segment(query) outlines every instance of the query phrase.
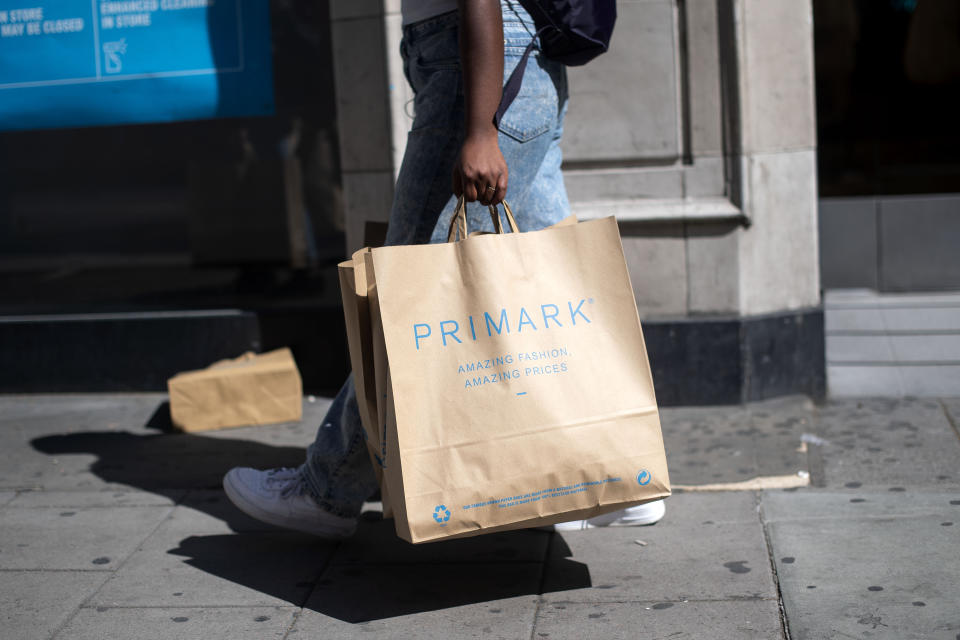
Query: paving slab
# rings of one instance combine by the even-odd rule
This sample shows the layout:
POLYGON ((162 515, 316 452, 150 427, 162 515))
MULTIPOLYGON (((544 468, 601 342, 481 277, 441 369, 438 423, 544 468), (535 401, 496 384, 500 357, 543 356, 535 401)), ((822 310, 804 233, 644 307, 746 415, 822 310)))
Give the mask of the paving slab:
POLYGON ((956 466, 960 455, 960 440, 949 422, 940 402, 934 399, 879 399, 834 400, 817 412, 815 433, 828 441, 821 449, 826 485, 833 489, 855 482, 865 487, 875 487, 885 490, 892 487, 915 488, 919 486, 960 487, 960 472, 956 466))
POLYGON ((304 421, 294 423, 190 434, 172 433, 165 394, 124 394, 106 395, 86 394, 45 396, 7 396, 3 398, 4 411, 0 415, 0 489, 97 490, 139 490, 161 492, 174 498, 177 491, 200 488, 217 489, 225 471, 234 466, 272 467, 300 465, 304 459, 305 446, 312 440, 316 427, 326 410, 326 401, 305 402, 304 421))
POLYGON ((960 527, 960 488, 953 491, 919 490, 909 492, 871 491, 856 486, 840 490, 820 491, 764 491, 761 500, 761 513, 765 522, 776 522, 796 520, 811 520, 819 518, 876 518, 930 516, 942 516, 942 521, 955 521, 960 527))
POLYGON ((536 596, 525 596, 452 607, 353 623, 306 608, 295 622, 290 638, 305 638, 321 637, 333 640, 360 638, 415 638, 419 640, 447 640, 451 638, 483 638, 493 640, 511 640, 530 637, 536 606, 536 596))
POLYGON ((552 544, 545 574, 543 599, 547 602, 679 601, 683 600, 777 598, 764 538, 752 491, 704 494, 680 494, 668 499, 666 517, 654 526, 639 528, 615 528, 559 533, 552 544), (585 570, 589 573, 589 586, 573 589, 585 570))
POLYGON ((42 435, 104 429, 134 431, 143 433, 148 432, 155 413, 166 400, 166 394, 159 393, 91 394, 36 394, 3 396, 3 413, 0 417, 0 429, 7 430, 11 428, 28 430, 31 434, 42 435))
POLYGON ((53 507, 20 508, 6 505, 0 512, 0 569, 112 570, 119 566, 137 547, 171 512, 170 507, 131 507, 109 508, 53 507))
POLYGON ((9 491, 2 491, 0 494, 0 508, 17 497, 17 492, 9 491))
POLYGON ((864 503, 849 504, 850 494, 831 496, 823 492, 817 494, 827 502, 781 492, 763 496, 765 515, 791 638, 954 638, 960 631, 960 588, 955 577, 960 573, 960 555, 946 551, 960 548, 960 500, 948 494, 925 495, 919 508, 914 494, 894 497, 884 493, 865 493, 864 503), (918 513, 918 509, 941 509, 937 515, 918 513), (903 515, 893 514, 898 499, 903 508, 903 515))
POLYGON ((778 602, 774 599, 738 601, 637 602, 592 604, 582 603, 544 604, 538 613, 533 638, 557 640, 591 638, 615 640, 727 638, 769 640, 783 637, 778 602))
POLYGON ((0 489, 8 490, 36 490, 48 487, 58 487, 70 490, 98 490, 104 488, 102 480, 90 472, 91 465, 97 461, 94 455, 66 456, 49 455, 37 450, 29 443, 35 436, 17 429, 8 429, 0 424, 0 489))
POLYGON ((361 522, 355 535, 341 544, 331 560, 331 564, 418 564, 534 562, 539 563, 545 559, 551 532, 531 529, 504 532, 426 544, 413 545, 396 536, 394 520, 385 520, 361 522))
POLYGON ((141 640, 234 640, 239 638, 282 639, 289 629, 297 610, 291 607, 198 608, 127 608, 85 607, 79 611, 55 637, 59 640, 99 640, 110 639, 141 640))
POLYGON ((791 397, 742 407, 709 407, 666 409, 662 411, 663 432, 672 484, 697 485, 741 481, 764 475, 791 475, 809 469, 809 463, 801 447, 802 434, 812 430, 813 404, 806 398, 791 397))
MULTIPOLYGON (((331 566, 325 571, 311 595, 295 628, 313 634, 319 629, 329 629, 335 638, 339 626, 334 621, 360 625, 365 628, 388 630, 388 637, 437 637, 461 637, 454 631, 462 621, 469 621, 469 626, 489 627, 495 632, 511 638, 529 637, 536 609, 542 570, 541 563, 489 563, 485 564, 440 564, 331 566)), ((343 637, 353 637, 345 631, 343 637)))
MULTIPOLYGON (((687 492, 677 493, 666 499, 666 516, 654 526, 621 528, 619 530, 638 532, 638 537, 643 538, 642 533, 668 528, 680 531, 700 525, 714 523, 756 523, 759 519, 759 495, 752 491, 735 491, 733 492, 687 492)), ((608 529, 598 530, 593 532, 612 530, 608 529)))
POLYGON ((807 456, 808 447, 803 446, 803 439, 813 428, 815 405, 809 398, 798 396, 792 396, 749 404, 748 409, 750 413, 753 442, 753 455, 758 476, 773 476, 794 474, 800 471, 811 471, 811 462, 807 456))
MULTIPOLYGON (((46 437, 63 437, 67 426, 56 417, 48 417, 29 425, 22 425, 5 414, 10 403, 8 398, 3 398, 3 409, 0 413, 0 489, 41 489, 47 486, 58 485, 65 489, 101 489, 102 481, 88 471, 97 458, 93 455, 61 456, 40 451, 31 442, 46 437)), ((73 434, 79 435, 83 432, 77 427, 73 434)))
POLYGON ((108 483, 104 483, 99 476, 89 471, 92 459, 88 462, 77 460, 71 461, 76 468, 50 466, 50 463, 39 463, 34 470, 29 470, 30 462, 20 465, 18 477, 13 477, 9 471, 11 467, 0 457, 0 468, 9 470, 5 472, 0 471, 0 488, 18 491, 40 491, 48 489, 58 490, 97 491, 123 491, 131 489, 129 485, 108 483))
POLYGON ((750 416, 748 411, 741 407, 694 407, 661 409, 661 421, 671 482, 675 484, 706 484, 720 482, 731 482, 750 478, 758 474, 752 454, 752 439, 750 435, 750 416))
POLYGON ((82 482, 93 480, 88 486, 95 489, 126 488, 169 494, 185 490, 220 488, 224 473, 234 466, 249 466, 262 468, 299 466, 304 460, 305 443, 295 446, 276 446, 218 433, 217 437, 201 434, 137 433, 130 431, 110 431, 97 430, 78 433, 54 434, 30 439, 28 444, 33 450, 31 457, 43 456, 41 474, 27 479, 47 489, 71 489, 84 486, 82 482), (53 468, 52 460, 57 460, 60 469, 69 468, 69 477, 53 468))
POLYGON ((4 396, 0 424, 0 488, 49 488, 98 490, 112 486, 90 469, 98 461, 94 451, 80 449, 75 451, 62 447, 44 449, 45 444, 66 442, 72 443, 85 438, 88 432, 111 434, 125 433, 143 435, 156 432, 148 427, 157 409, 165 400, 165 394, 38 394, 19 396, 4 396))
POLYGON ((185 506, 178 506, 167 520, 139 547, 90 600, 91 606, 176 607, 188 603, 192 606, 212 607, 223 606, 301 606, 336 546, 313 537, 290 532, 268 531, 234 534, 228 522, 185 506))
POLYGON ((85 571, 81 572, 63 571, 50 572, 44 571, 0 571, 0 636, 14 640, 48 639, 73 613, 77 607, 107 579, 108 573, 85 571))
POLYGON ((8 504, 15 507, 66 507, 84 508, 97 507, 174 506, 179 499, 186 495, 185 491, 169 496, 149 492, 135 491, 115 491, 111 490, 101 491, 41 491, 22 491, 8 504))
POLYGON ((957 435, 960 439, 960 397, 953 397, 949 398, 943 398, 939 400, 944 409, 949 422, 957 435))

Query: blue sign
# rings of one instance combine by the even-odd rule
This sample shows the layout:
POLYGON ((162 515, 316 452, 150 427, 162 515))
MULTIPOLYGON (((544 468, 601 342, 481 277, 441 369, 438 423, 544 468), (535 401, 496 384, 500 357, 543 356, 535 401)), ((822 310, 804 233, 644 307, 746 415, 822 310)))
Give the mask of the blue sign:
POLYGON ((269 2, 254 0, 32 0, 38 4, 29 7, 30 0, 0 0, 0 130, 174 121, 187 119, 272 114, 273 108, 269 2))

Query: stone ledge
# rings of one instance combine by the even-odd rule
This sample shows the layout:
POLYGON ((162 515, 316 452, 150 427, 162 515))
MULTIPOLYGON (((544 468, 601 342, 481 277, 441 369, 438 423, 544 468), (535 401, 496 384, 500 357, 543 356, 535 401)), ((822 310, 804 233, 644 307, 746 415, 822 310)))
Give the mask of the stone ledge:
POLYGON ((583 220, 614 216, 619 220, 635 222, 701 222, 721 220, 732 220, 745 219, 742 210, 724 197, 710 198, 647 199, 631 199, 604 201, 578 202, 571 203, 571 207, 578 219, 583 220))

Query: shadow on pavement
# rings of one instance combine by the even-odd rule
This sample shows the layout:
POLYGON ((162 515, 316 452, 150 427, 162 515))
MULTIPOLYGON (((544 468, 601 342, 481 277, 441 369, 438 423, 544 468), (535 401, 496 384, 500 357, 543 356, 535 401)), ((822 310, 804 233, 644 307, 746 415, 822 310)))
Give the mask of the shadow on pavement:
MULTIPOLYGON (((31 445, 40 452, 55 456, 74 454, 91 454, 98 457, 89 470, 107 483, 125 485, 169 498, 178 503, 187 491, 200 490, 222 491, 222 477, 233 466, 251 466, 260 468, 297 466, 304 461, 304 449, 300 447, 277 446, 246 440, 207 437, 183 433, 164 433, 143 435, 122 431, 93 431, 41 437, 31 441, 31 445)), ((221 500, 207 499, 190 500, 189 506, 225 521, 235 530, 239 530, 250 520, 236 509, 225 509, 221 500)))
POLYGON ((92 454, 98 457, 89 469, 106 483, 125 485, 166 497, 226 522, 238 534, 194 535, 184 538, 167 553, 184 557, 186 563, 209 574, 345 622, 356 623, 523 596, 538 596, 548 583, 551 592, 591 587, 588 566, 570 559, 570 549, 559 535, 539 530, 520 530, 422 545, 412 545, 396 537, 392 520, 382 520, 378 511, 365 513, 355 537, 340 543, 328 543, 309 536, 275 530, 266 531, 232 506, 221 492, 222 475, 235 465, 261 468, 298 466, 304 459, 304 448, 272 445, 254 441, 171 432, 168 408, 162 404, 146 425, 162 432, 144 435, 121 431, 93 431, 41 437, 30 441, 35 450, 51 455, 92 454), (211 491, 188 496, 192 490, 211 491))
POLYGON ((344 622, 359 623, 482 603, 491 603, 517 597, 535 597, 543 592, 544 572, 563 578, 550 580, 550 593, 592 587, 588 566, 568 558, 571 552, 561 537, 547 532, 524 530, 425 545, 411 545, 397 538, 389 521, 363 523, 358 532, 367 542, 389 548, 404 547, 397 562, 390 562, 379 555, 371 561, 350 562, 350 540, 330 550, 332 557, 325 567, 320 565, 325 545, 298 536, 282 542, 253 535, 189 536, 168 553, 186 557, 187 564, 219 577, 344 622), (546 549, 545 540, 562 548, 554 551, 554 560, 545 565, 539 558, 509 560, 528 548, 546 549), (297 570, 304 563, 317 562, 317 578, 309 583, 297 580, 297 570), (293 558, 300 562, 291 566, 293 558))

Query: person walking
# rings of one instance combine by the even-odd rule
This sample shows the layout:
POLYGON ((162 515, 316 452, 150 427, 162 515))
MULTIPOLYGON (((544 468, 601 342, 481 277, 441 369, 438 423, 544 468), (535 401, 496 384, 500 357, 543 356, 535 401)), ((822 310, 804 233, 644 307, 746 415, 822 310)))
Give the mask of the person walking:
MULTIPOLYGON (((494 121, 504 82, 537 32, 533 19, 518 0, 402 0, 402 53, 405 75, 414 92, 414 117, 397 181, 385 244, 398 245, 445 242, 458 197, 465 198, 470 230, 493 230, 487 206, 502 203, 510 185, 510 202, 522 232, 550 227, 571 214, 561 171, 561 139, 568 98, 566 70, 563 64, 547 58, 536 48, 529 58, 519 93, 496 127, 494 121)), ((378 488, 364 438, 352 374, 337 394, 307 451, 306 462, 297 469, 232 468, 222 480, 226 494, 238 508, 258 520, 327 538, 344 538, 353 534, 363 504, 378 488)), ((663 500, 596 518, 557 525, 558 530, 651 524, 663 517, 663 500)))

